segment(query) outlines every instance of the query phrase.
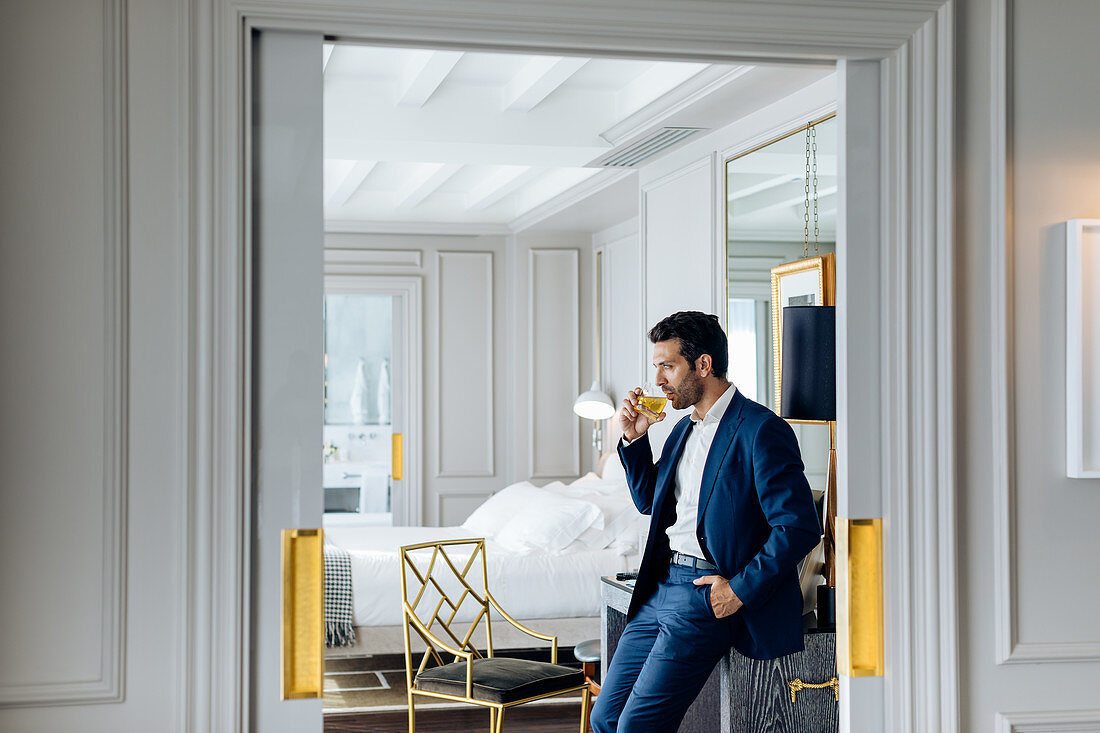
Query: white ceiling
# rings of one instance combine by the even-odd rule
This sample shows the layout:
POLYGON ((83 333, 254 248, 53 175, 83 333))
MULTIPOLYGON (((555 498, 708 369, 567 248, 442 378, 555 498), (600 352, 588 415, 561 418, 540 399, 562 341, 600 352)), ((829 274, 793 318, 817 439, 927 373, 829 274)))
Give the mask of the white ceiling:
POLYGON ((500 54, 324 44, 324 204, 329 230, 407 231, 449 224, 460 230, 517 231, 553 218, 554 228, 600 228, 636 214, 636 198, 625 193, 635 179, 630 168, 603 168, 596 163, 611 152, 626 148, 663 127, 717 127, 821 77, 821 70, 608 59, 500 54), (569 224, 560 213, 577 206, 579 220, 569 224), (605 207, 583 202, 604 190, 605 207))

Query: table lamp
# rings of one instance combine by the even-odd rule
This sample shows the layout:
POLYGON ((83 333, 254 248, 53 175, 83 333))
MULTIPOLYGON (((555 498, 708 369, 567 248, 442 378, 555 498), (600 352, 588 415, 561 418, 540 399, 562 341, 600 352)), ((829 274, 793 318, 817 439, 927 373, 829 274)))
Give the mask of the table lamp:
POLYGON ((835 426, 836 414, 836 373, 835 306, 788 306, 782 312, 781 417, 794 421, 828 422, 830 438, 823 547, 825 584, 818 587, 818 628, 823 629, 835 628, 835 552, 836 474, 835 426))
POLYGON ((577 397, 573 405, 573 412, 583 418, 594 420, 592 442, 595 449, 597 462, 602 452, 602 427, 601 422, 613 416, 616 411, 611 399, 602 389, 598 380, 594 380, 589 390, 584 392, 577 397))

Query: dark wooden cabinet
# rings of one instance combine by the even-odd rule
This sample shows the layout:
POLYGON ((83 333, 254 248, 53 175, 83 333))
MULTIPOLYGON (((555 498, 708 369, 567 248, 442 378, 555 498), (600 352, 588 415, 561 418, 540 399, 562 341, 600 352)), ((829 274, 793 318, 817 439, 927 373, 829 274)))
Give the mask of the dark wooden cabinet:
MULTIPOLYGON (((687 713, 678 733, 831 733, 838 730, 839 712, 839 684, 836 672, 835 633, 807 633, 804 651, 774 660, 751 660, 732 650, 720 663, 687 713)), ((604 611, 601 626, 603 657, 600 670, 604 673, 624 628, 632 586, 604 577, 603 588, 604 611)))
POLYGON ((750 660, 732 649, 722 666, 728 668, 729 684, 722 698, 722 717, 729 723, 720 727, 723 731, 763 733, 827 733, 838 730, 839 710, 839 683, 836 671, 835 633, 811 633, 804 636, 805 651, 772 660, 750 660))

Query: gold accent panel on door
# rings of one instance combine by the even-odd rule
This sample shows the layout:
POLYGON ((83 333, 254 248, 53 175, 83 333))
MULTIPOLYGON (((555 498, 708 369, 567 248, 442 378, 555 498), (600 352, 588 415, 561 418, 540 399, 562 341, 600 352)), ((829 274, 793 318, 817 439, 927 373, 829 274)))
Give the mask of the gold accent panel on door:
POLYGON ((321 698, 323 693, 324 643, 323 559, 323 529, 283 529, 282 534, 282 549, 283 603, 282 628, 281 699, 321 698))
POLYGON ((403 433, 394 433, 392 436, 392 467, 391 474, 393 480, 398 481, 403 480, 403 433))
POLYGON ((836 524, 837 534, 837 559, 839 564, 837 596, 837 652, 838 670, 851 677, 868 676, 883 676, 884 670, 883 591, 882 562, 882 519, 838 519, 836 524))

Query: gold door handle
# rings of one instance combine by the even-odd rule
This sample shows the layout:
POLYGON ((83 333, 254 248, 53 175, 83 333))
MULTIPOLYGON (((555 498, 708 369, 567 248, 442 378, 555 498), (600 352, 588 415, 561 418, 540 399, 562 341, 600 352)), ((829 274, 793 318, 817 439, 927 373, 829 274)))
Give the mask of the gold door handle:
POLYGON ((403 433, 394 433, 392 436, 392 467, 391 474, 393 480, 398 481, 403 479, 403 433))
POLYGON ((839 681, 836 676, 823 683, 810 683, 802 681, 799 677, 787 683, 790 690, 792 703, 796 703, 796 696, 798 692, 804 689, 820 689, 831 688, 834 694, 835 700, 839 702, 840 693, 839 688, 839 681))
POLYGON ((882 676, 884 672, 884 612, 883 539, 881 518, 859 519, 837 520, 836 529, 838 571, 837 578, 837 669, 849 676, 882 676))
POLYGON ((324 641, 323 556, 323 529, 283 529, 282 534, 283 613, 282 623, 281 700, 323 697, 324 641))

